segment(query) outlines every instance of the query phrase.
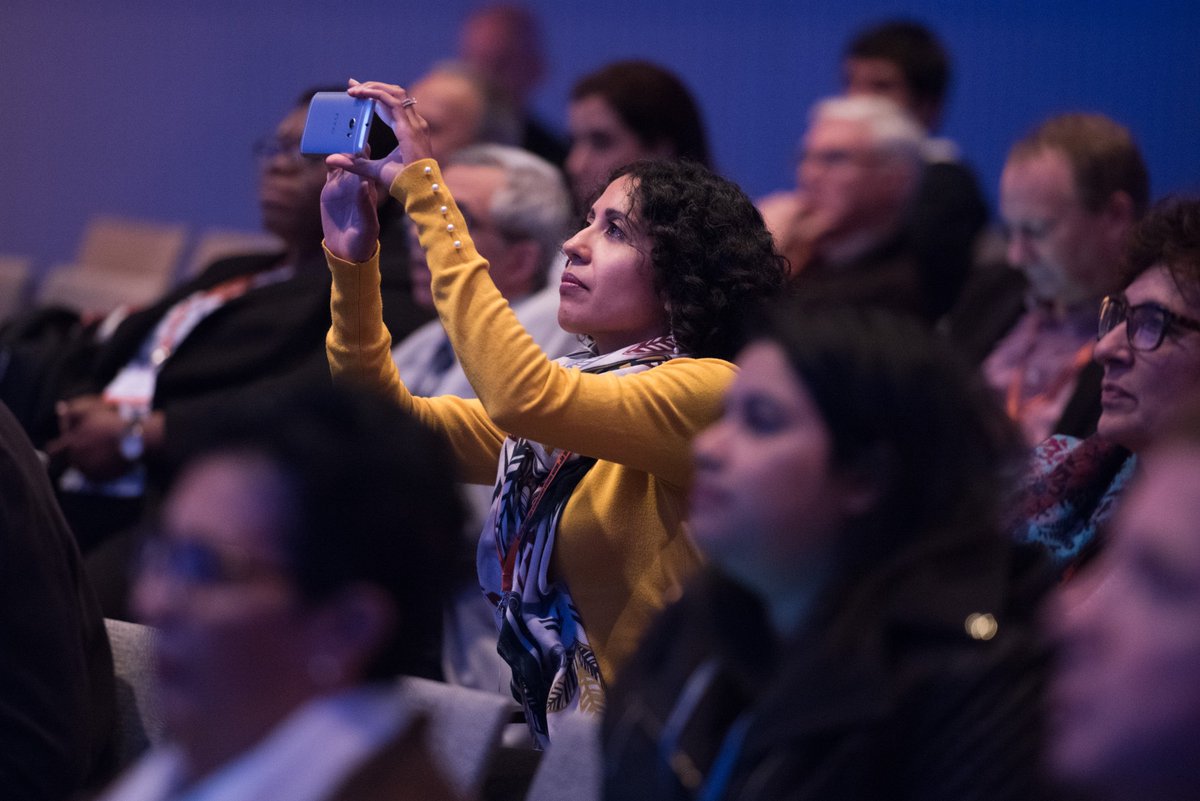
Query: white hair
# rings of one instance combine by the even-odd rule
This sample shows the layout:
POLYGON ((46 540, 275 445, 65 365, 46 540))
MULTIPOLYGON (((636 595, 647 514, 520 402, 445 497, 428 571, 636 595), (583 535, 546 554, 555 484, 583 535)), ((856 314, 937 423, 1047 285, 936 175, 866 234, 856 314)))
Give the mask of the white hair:
POLYGON ((918 166, 924 162, 928 136, 915 117, 893 101, 884 97, 864 95, 849 97, 831 97, 816 103, 809 114, 810 125, 825 120, 839 120, 864 124, 868 130, 873 146, 882 153, 909 160, 918 166))
POLYGON ((542 281, 559 255, 561 245, 566 237, 571 211, 571 199, 561 172, 547 161, 523 149, 499 144, 481 144, 460 149, 450 158, 447 166, 480 166, 500 169, 505 175, 504 184, 494 193, 489 211, 498 230, 508 237, 534 240, 540 247, 540 277, 542 281))

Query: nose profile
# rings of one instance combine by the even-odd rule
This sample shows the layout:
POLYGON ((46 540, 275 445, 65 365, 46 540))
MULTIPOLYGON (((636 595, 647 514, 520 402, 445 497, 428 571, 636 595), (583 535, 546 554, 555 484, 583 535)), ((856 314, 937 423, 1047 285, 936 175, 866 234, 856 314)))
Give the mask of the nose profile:
POLYGON ((1097 342, 1093 351, 1093 360, 1103 366, 1117 363, 1128 362, 1132 356, 1132 350, 1129 346, 1126 331, 1127 322, 1123 320, 1102 336, 1097 342))
POLYGON ((1006 257, 1009 264, 1015 267, 1022 267, 1028 265, 1031 260, 1029 256, 1030 251, 1027 237, 1018 231, 1013 231, 1009 234, 1006 246, 1006 257))
POLYGON ((562 250, 568 259, 568 263, 572 264, 585 263, 589 252, 586 242, 586 236, 587 226, 577 232, 563 243, 562 250))
POLYGON ((693 442, 693 464, 697 472, 711 472, 720 465, 721 444, 726 424, 724 418, 720 418, 697 435, 693 442))

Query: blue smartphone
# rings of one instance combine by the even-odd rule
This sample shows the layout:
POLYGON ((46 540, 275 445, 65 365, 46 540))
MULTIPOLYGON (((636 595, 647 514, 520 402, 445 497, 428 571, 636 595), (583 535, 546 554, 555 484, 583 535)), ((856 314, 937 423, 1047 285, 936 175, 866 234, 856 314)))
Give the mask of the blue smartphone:
POLYGON ((299 150, 304 154, 325 155, 336 153, 362 153, 367 143, 374 112, 374 101, 367 98, 354 98, 344 92, 317 92, 311 100, 299 150))

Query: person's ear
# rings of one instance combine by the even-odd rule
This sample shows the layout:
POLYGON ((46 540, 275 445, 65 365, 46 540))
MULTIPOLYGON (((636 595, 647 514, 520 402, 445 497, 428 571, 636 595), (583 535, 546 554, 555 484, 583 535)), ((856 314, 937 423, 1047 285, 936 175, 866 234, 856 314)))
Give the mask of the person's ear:
POLYGON ((1112 193, 1102 208, 1099 215, 1104 224, 1110 239, 1117 247, 1123 248, 1128 233, 1134 224, 1136 215, 1132 198, 1127 192, 1119 190, 1112 193))

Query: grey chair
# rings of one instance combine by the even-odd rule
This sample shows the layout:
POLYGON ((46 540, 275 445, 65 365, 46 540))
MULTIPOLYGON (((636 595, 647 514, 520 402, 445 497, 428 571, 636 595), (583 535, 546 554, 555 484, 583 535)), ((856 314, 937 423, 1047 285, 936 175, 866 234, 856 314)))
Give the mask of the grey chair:
POLYGON ((429 720, 428 743, 442 773, 458 792, 466 797, 480 797, 492 756, 498 745, 503 727, 519 709, 514 701, 504 696, 415 677, 406 677, 401 680, 399 691, 406 695, 414 710, 426 714, 429 720))
POLYGON ((153 649, 156 632, 148 626, 105 618, 105 624, 112 650, 116 680, 117 724, 115 750, 120 767, 124 768, 150 746, 161 742, 163 734, 163 723, 157 703, 155 678, 153 666, 153 649))
POLYGON ((525 801, 561 801, 566 798, 575 801, 599 801, 601 796, 602 766, 599 719, 582 715, 564 715, 552 729, 550 745, 543 754, 525 801))

